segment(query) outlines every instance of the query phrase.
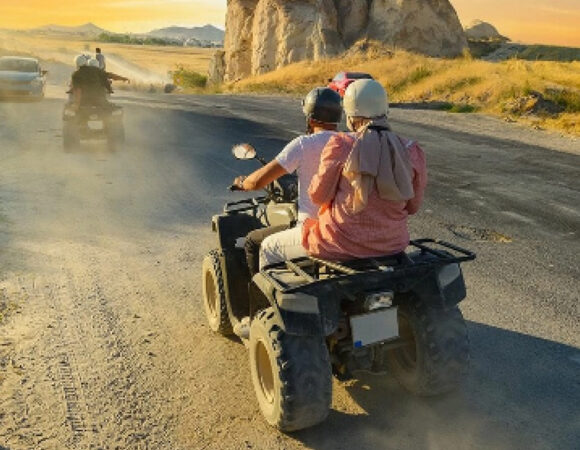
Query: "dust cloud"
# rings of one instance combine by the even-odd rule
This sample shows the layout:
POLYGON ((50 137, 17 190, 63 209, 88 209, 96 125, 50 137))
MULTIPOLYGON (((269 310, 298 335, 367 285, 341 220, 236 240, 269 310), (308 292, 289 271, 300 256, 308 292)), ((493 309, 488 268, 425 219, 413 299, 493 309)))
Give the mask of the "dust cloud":
POLYGON ((160 75, 138 65, 128 61, 120 55, 112 54, 106 54, 107 62, 107 70, 129 78, 132 82, 140 84, 164 84, 170 82, 171 78, 168 74, 165 76, 160 75))

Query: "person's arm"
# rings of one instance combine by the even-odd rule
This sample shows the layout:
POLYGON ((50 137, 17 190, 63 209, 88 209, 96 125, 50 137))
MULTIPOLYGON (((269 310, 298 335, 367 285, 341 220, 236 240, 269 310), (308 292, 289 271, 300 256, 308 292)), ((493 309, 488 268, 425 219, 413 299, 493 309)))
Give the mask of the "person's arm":
POLYGON ((424 151, 420 148, 418 144, 416 144, 410 149, 414 175, 413 184, 415 195, 412 199, 407 202, 406 209, 409 215, 413 215, 418 212, 422 204, 427 183, 427 170, 426 159, 424 151))
POLYGON ((345 160, 345 151, 346 141, 339 135, 332 137, 327 144, 322 153, 321 160, 317 174, 313 178, 309 188, 308 192, 313 203, 319 206, 329 203, 335 196, 345 160))
POLYGON ((258 170, 246 177, 237 177, 234 184, 245 191, 254 191, 263 189, 266 186, 282 176, 287 174, 287 171, 275 160, 274 160, 258 170))
POLYGON ((234 184, 245 191, 260 190, 282 176, 293 172, 297 170, 302 159, 303 150, 301 137, 298 137, 289 143, 274 160, 265 166, 246 177, 239 177, 235 180, 234 184))
POLYGON ((116 81, 120 81, 129 82, 129 79, 125 77, 121 76, 111 72, 105 72, 107 78, 116 81))

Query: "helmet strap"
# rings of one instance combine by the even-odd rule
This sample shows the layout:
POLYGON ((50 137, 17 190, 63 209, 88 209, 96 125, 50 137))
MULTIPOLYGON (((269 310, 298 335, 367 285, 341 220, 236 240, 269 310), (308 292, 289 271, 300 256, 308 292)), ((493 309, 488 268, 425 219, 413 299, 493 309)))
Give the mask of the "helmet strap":
POLYGON ((313 134, 314 131, 312 126, 311 123, 311 118, 312 117, 308 116, 306 118, 306 131, 308 135, 313 134))

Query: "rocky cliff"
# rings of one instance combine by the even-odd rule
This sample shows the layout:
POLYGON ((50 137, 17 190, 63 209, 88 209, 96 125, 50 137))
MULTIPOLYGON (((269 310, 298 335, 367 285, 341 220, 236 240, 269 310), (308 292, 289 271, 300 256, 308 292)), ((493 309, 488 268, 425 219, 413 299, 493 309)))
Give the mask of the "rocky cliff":
POLYGON ((213 66, 225 66, 224 79, 229 81, 274 70, 290 63, 308 59, 315 60, 341 53, 362 37, 378 40, 394 47, 418 52, 433 56, 458 56, 466 46, 465 36, 457 15, 449 0, 228 0, 226 24, 225 54, 217 54, 213 66), (223 63, 216 60, 223 58, 223 63))

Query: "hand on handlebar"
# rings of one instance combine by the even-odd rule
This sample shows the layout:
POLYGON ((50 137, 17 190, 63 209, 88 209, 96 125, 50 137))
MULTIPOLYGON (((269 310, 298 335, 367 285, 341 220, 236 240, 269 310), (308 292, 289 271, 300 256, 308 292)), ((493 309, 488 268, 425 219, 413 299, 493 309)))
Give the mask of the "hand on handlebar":
POLYGON ((236 178, 233 183, 229 188, 230 191, 244 191, 243 184, 243 183, 246 178, 245 176, 240 176, 236 178))

